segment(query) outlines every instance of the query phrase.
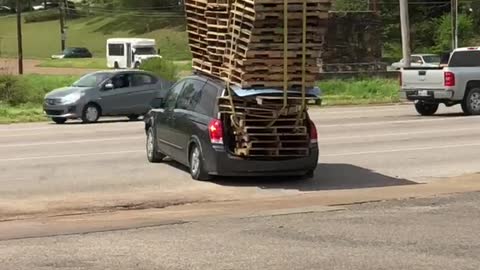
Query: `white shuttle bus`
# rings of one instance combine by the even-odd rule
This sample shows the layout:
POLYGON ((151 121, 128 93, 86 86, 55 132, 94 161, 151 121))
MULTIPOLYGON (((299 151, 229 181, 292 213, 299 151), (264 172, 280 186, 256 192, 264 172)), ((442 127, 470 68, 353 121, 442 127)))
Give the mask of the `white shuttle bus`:
POLYGON ((113 68, 117 69, 124 68, 139 68, 141 63, 145 60, 150 58, 154 58, 158 57, 161 58, 159 50, 157 51, 156 47, 156 43, 154 39, 134 38, 113 38, 107 40, 106 57, 107 55, 107 64, 108 68, 113 68))

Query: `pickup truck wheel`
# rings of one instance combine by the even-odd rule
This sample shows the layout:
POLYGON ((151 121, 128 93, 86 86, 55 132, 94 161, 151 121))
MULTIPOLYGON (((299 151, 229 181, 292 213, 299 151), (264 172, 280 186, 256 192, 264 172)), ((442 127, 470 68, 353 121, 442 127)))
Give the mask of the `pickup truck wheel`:
POLYGON ((415 107, 418 113, 423 116, 429 116, 434 115, 437 111, 439 107, 439 104, 437 103, 426 103, 422 101, 420 101, 415 104, 415 107))
POLYGON ((469 91, 464 99, 462 103, 462 109, 466 115, 480 115, 480 88, 474 88, 469 91))

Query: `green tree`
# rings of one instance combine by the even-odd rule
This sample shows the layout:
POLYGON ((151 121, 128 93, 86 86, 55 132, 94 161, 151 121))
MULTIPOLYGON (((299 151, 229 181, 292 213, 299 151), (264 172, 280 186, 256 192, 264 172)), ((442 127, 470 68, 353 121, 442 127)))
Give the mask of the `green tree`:
MULTIPOLYGON (((452 34, 451 15, 444 15, 436 20, 437 29, 435 33, 435 46, 433 46, 433 50, 438 53, 447 51, 452 48, 452 34)), ((459 46, 464 46, 468 45, 475 33, 475 26, 473 18, 469 15, 463 15, 463 14, 459 16, 459 25, 458 29, 459 39, 459 46)))

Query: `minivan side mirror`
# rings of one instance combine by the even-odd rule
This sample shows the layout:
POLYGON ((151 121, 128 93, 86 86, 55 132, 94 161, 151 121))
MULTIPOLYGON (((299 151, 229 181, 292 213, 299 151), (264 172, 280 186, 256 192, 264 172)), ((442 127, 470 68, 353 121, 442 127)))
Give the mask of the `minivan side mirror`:
POLYGON ((162 98, 156 98, 154 99, 153 99, 150 105, 151 105, 151 108, 156 109, 164 108, 163 107, 164 103, 164 99, 162 98))
POLYGON ((106 85, 105 83, 104 90, 110 90, 114 89, 114 85, 111 83, 107 83, 106 85))

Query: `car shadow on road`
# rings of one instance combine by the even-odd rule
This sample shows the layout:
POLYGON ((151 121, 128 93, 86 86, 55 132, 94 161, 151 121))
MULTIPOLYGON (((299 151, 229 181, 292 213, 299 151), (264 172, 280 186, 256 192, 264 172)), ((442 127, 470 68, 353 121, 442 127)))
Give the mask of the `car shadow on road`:
POLYGON ((238 177, 230 178, 220 177, 216 178, 211 182, 225 186, 255 186, 264 189, 289 189, 301 191, 341 190, 346 189, 354 189, 408 185, 413 185, 419 183, 405 179, 392 177, 375 172, 368 169, 348 164, 319 164, 315 171, 315 175, 311 180, 304 177, 256 177, 252 178, 244 177, 238 177))

